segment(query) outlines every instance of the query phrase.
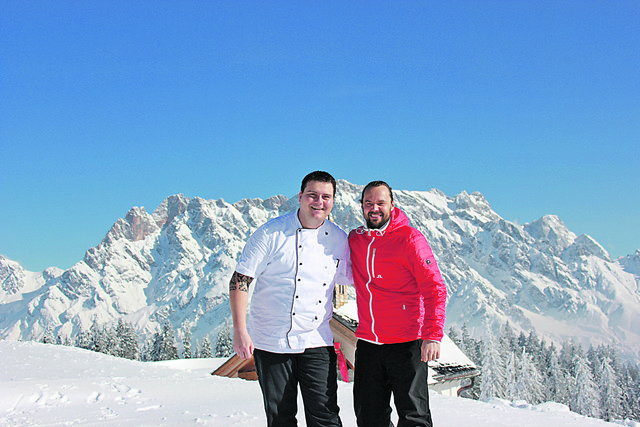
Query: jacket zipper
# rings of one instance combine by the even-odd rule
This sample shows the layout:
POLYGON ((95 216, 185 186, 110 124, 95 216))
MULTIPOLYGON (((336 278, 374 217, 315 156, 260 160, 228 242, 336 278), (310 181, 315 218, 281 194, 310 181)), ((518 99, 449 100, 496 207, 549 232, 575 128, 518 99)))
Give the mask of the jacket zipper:
POLYGON ((368 247, 367 252, 367 259, 371 254, 371 259, 370 263, 368 258, 367 261, 367 272, 369 276, 369 280, 366 284, 367 291, 369 292, 369 308, 371 319, 371 332, 373 333, 376 342, 379 342, 378 336, 375 332, 375 319, 373 313, 372 298, 372 294, 370 288, 370 284, 375 276, 374 268, 374 264, 376 248, 373 248, 373 251, 371 253, 371 248, 375 240, 375 237, 373 237, 368 247))

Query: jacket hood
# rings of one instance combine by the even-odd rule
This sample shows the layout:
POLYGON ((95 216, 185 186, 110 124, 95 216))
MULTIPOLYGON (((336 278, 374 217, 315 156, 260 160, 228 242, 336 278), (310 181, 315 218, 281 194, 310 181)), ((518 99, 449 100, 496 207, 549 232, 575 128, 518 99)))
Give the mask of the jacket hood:
POLYGON ((409 226, 409 220, 405 213, 400 209, 395 206, 391 213, 391 218, 390 218, 388 227, 386 232, 392 232, 402 227, 409 226))

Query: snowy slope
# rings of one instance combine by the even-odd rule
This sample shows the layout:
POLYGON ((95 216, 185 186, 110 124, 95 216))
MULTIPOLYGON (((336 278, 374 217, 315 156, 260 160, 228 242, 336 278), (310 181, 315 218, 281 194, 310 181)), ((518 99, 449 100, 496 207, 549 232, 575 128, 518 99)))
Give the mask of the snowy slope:
MULTIPOLYGON (((196 425, 235 426, 258 426, 266 424, 258 382, 210 376, 210 372, 222 363, 222 359, 196 359, 165 362, 139 362, 116 358, 76 348, 29 342, 5 341, 0 341, 0 426, 84 425, 123 426, 173 426, 196 425)), ((608 423, 569 412, 565 406, 557 404, 528 405, 524 403, 500 401, 482 402, 433 394, 430 397, 434 423, 438 426, 536 427, 541 425, 558 427, 623 425, 636 427, 640 424, 631 422, 608 423)), ((352 406, 352 384, 339 382, 339 401, 344 427, 356 426, 352 406)), ((299 415, 300 426, 307 425, 299 415)))
MULTIPOLYGON (((297 197, 275 196, 265 200, 247 199, 234 203, 175 195, 169 197, 150 214, 142 207, 133 207, 125 217, 117 220, 99 245, 88 250, 83 260, 67 270, 48 269, 41 273, 26 272, 16 262, 0 257, 0 337, 15 339, 39 339, 48 327, 62 337, 74 337, 81 328, 89 329, 91 324, 112 322, 121 317, 133 323, 142 334, 151 334, 166 320, 170 321, 180 337, 183 328, 190 327, 195 341, 207 334, 213 342, 220 328, 229 317, 227 284, 246 238, 260 225, 269 219, 297 208, 297 197)), ((516 331, 535 329, 539 336, 559 341, 573 337, 585 344, 615 344, 628 356, 640 357, 640 252, 615 261, 591 236, 572 233, 557 216, 548 215, 524 226, 504 220, 480 193, 460 193, 452 198, 435 189, 428 191, 395 191, 396 204, 406 212, 412 223, 424 233, 433 247, 448 288, 447 325, 467 325, 472 334, 481 337, 485 323, 497 328, 508 321, 516 331)), ((333 214, 334 221, 347 231, 359 225, 362 221, 358 200, 362 187, 340 179, 333 214)))

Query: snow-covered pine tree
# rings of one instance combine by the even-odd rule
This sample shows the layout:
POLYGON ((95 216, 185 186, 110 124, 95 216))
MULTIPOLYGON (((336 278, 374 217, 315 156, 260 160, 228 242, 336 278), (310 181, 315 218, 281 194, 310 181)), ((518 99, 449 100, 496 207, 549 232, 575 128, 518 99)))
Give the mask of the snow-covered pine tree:
POLYGON ((46 328, 44 333, 40 341, 41 343, 50 344, 57 344, 57 340, 55 336, 53 327, 49 324, 46 328))
POLYGON ((116 335, 119 340, 119 352, 117 356, 132 360, 137 360, 139 356, 139 348, 137 332, 132 324, 121 319, 119 319, 116 329, 116 335))
POLYGON ((195 358, 200 358, 200 344, 199 340, 196 340, 195 347, 195 351, 193 351, 192 357, 195 358))
POLYGON ((154 333, 151 346, 148 360, 153 361, 157 361, 166 360, 163 352, 164 347, 163 344, 163 336, 161 332, 158 331, 154 333))
POLYGON ((216 344, 215 357, 230 357, 233 353, 233 333, 232 329, 227 321, 219 332, 217 338, 216 344))
POLYGON ((624 418, 628 418, 640 422, 640 365, 634 365, 628 361, 624 364, 621 376, 622 387, 624 392, 623 413, 624 418))
POLYGON ((192 340, 191 331, 191 323, 186 319, 182 324, 182 326, 178 332, 179 335, 182 342, 182 359, 191 359, 192 356, 191 351, 191 338, 192 340))
POLYGON ((191 330, 191 326, 188 321, 185 321, 182 326, 182 333, 183 355, 183 359, 192 359, 191 343, 192 337, 191 330))
POLYGON ((542 340, 538 336, 535 330, 531 329, 527 337, 525 345, 526 351, 530 355, 535 364, 542 356, 542 352, 544 348, 542 340))
POLYGON ((479 399, 485 401, 493 397, 504 398, 505 380, 505 373, 504 362, 501 356, 500 348, 489 326, 485 327, 485 334, 483 342, 482 379, 480 386, 480 394, 479 399))
POLYGON ((600 379, 599 383, 601 416, 606 421, 612 421, 620 418, 622 414, 622 391, 616 382, 616 375, 611 365, 608 357, 605 357, 602 362, 600 369, 600 379))
POLYGON ((165 352, 167 356, 167 360, 174 360, 179 358, 177 347, 175 341, 175 334, 173 329, 169 321, 166 321, 163 327, 164 342, 166 347, 166 351, 165 352))
POLYGON ((590 344, 587 354, 587 358, 589 361, 594 377, 595 382, 599 384, 600 382, 602 372, 600 369, 605 358, 609 360, 609 366, 614 367, 617 363, 617 358, 615 354, 615 350, 611 347, 602 344, 595 347, 590 344))
POLYGON ((139 359, 142 361, 153 361, 153 345, 155 337, 155 333, 154 336, 145 338, 140 353, 139 359))
POLYGON ((460 338, 458 329, 453 325, 451 325, 448 330, 447 334, 452 341, 459 347, 460 347, 460 338))
POLYGON ((213 353, 211 345, 211 341, 207 335, 205 335, 202 340, 202 342, 198 356, 201 358, 211 358, 213 357, 213 353))
POLYGON ((525 332, 521 331, 517 339, 517 354, 522 354, 522 351, 526 349, 527 343, 527 336, 523 333, 525 332))
POLYGON ((516 385, 517 381, 518 367, 519 361, 517 356, 514 351, 510 351, 507 355, 505 366, 505 384, 504 397, 508 400, 513 401, 518 399, 518 395, 516 385))
POLYGON ((65 335, 65 336, 58 334, 56 340, 57 344, 67 346, 71 346, 74 344, 73 343, 70 337, 65 335))
POLYGON ((547 379, 545 393, 545 400, 557 402, 570 406, 571 397, 570 394, 570 381, 569 374, 559 362, 559 356, 554 347, 550 356, 547 371, 547 379))
POLYGON ((560 362, 563 367, 569 372, 573 374, 575 371, 575 364, 579 357, 585 358, 584 351, 580 345, 576 343, 574 339, 563 342, 562 347, 560 353, 560 362))
POLYGON ((471 359, 476 363, 480 363, 482 359, 480 354, 479 343, 471 336, 466 323, 461 327, 460 346, 461 350, 471 359))
POLYGON ((583 355, 577 355, 574 363, 575 367, 574 376, 575 383, 573 388, 572 401, 570 406, 571 410, 580 414, 591 417, 598 418, 600 414, 599 407, 599 395, 588 360, 583 355))
MULTIPOLYGON (((479 342, 470 336, 466 323, 461 327, 461 343, 460 348, 472 361, 478 365, 480 365, 482 360, 482 349, 479 342)), ((472 388, 463 390, 460 396, 466 398, 477 400, 480 394, 480 384, 482 379, 480 376, 480 381, 475 381, 472 388)))
MULTIPOLYGON (((543 390, 547 387, 546 383, 548 379, 546 374, 548 366, 548 359, 547 344, 544 338, 538 338, 537 334, 533 331, 529 334, 527 346, 527 352, 532 356, 532 360, 541 376, 543 390)), ((550 347, 554 347, 552 343, 550 347)))
POLYGON ((91 327, 91 345, 90 349, 93 351, 105 354, 108 354, 108 341, 107 334, 103 326, 100 325, 96 322, 94 322, 91 327))
POLYGON ((92 341, 91 336, 91 332, 85 329, 81 326, 80 325, 79 333, 78 331, 76 342, 76 347, 77 347, 89 350, 91 349, 92 341))
POLYGON ((118 335, 116 327, 113 327, 109 329, 105 329, 105 336, 107 343, 106 354, 108 354, 116 357, 120 357, 121 353, 121 344, 120 339, 118 335))
POLYGON ((499 340, 503 353, 503 357, 507 355, 509 351, 514 351, 516 347, 516 342, 517 338, 513 329, 510 325, 508 321, 507 321, 502 328, 501 335, 499 340))
POLYGON ((518 366, 518 371, 515 388, 516 395, 519 400, 523 400, 531 404, 538 404, 542 402, 544 397, 542 386, 542 377, 539 372, 537 367, 534 363, 531 355, 527 352, 523 350, 518 366))
POLYGON ((545 344, 542 351, 541 357, 539 361, 539 370, 544 373, 548 373, 553 359, 556 359, 555 363, 559 363, 559 357, 558 350, 552 341, 548 346, 545 344))
POLYGON ((165 360, 162 353, 163 349, 163 336, 161 331, 156 331, 153 335, 148 351, 147 360, 152 361, 156 361, 165 360))
POLYGON ((178 359, 178 351, 175 342, 175 335, 172 327, 169 321, 165 321, 161 331, 154 334, 153 345, 151 353, 151 360, 155 361, 168 360, 173 360, 178 359))

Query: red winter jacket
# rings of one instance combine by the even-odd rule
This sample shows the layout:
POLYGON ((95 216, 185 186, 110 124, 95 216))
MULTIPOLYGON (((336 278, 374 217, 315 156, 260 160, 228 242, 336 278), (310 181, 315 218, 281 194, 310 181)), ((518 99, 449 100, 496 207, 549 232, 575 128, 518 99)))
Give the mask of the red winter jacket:
POLYGON ((440 341, 442 339, 445 314, 446 288, 430 246, 421 232, 410 226, 407 216, 397 207, 392 210, 389 223, 385 230, 367 229, 362 226, 351 231, 349 237, 354 282, 356 290, 359 324, 355 334, 359 338, 385 344, 406 342, 421 339, 440 341))

